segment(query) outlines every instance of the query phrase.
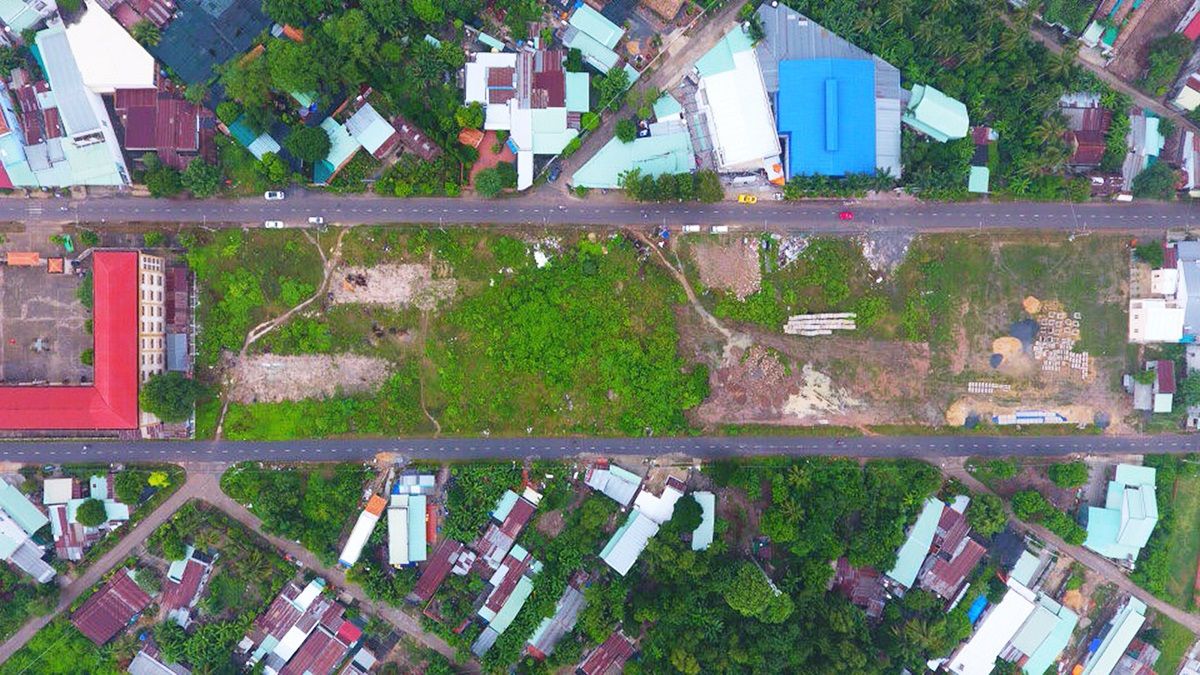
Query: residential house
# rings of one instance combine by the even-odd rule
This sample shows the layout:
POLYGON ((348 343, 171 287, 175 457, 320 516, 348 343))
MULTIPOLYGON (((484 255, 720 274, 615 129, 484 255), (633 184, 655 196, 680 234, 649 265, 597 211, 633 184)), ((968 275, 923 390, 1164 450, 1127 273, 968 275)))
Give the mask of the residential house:
POLYGON ((1150 112, 1142 110, 1135 110, 1130 115, 1130 129, 1128 136, 1130 150, 1127 154, 1121 170, 1126 189, 1131 189, 1134 178, 1153 163, 1158 161, 1167 139, 1160 133, 1160 118, 1150 112))
POLYGON ((970 537, 970 528, 965 512, 970 499, 966 497, 959 497, 947 508, 943 509, 933 537, 931 552, 922 567, 919 577, 920 586, 951 602, 957 599, 964 586, 967 577, 981 561, 986 551, 985 547, 970 537))
MULTIPOLYGON (((567 79, 564 68, 565 52, 557 49, 527 49, 514 53, 475 53, 465 67, 465 104, 479 103, 484 109, 484 130, 509 131, 508 145, 516 156, 517 188, 523 190, 532 185, 535 171, 535 155, 558 155, 579 133, 581 111, 569 110, 567 86, 581 87, 587 92, 587 82, 578 78, 567 79)), ((582 94, 572 91, 572 100, 579 100, 582 94)))
POLYGON ((1042 675, 1054 664, 1070 642, 1079 618, 1075 613, 1042 593, 1038 593, 1033 611, 1000 654, 1000 658, 1020 665, 1027 675, 1042 675))
POLYGON ((98 646, 102 646, 114 638, 142 612, 151 602, 150 596, 137 585, 131 571, 124 569, 120 569, 94 593, 72 614, 71 621, 80 632, 98 646))
MULTIPOLYGON (((1192 73, 1187 78, 1180 89, 1170 102, 1172 106, 1185 111, 1191 111, 1200 106, 1200 73, 1192 73)), ((1200 17, 1200 13, 1196 16, 1200 17)))
POLYGON ((1130 596, 1100 633, 1101 642, 1094 650, 1090 650, 1079 675, 1106 675, 1113 672, 1145 621, 1146 604, 1136 598, 1130 596))
POLYGON ((400 143, 404 148, 424 161, 432 161, 442 154, 442 149, 420 128, 411 121, 400 115, 393 117, 392 126, 397 130, 400 143))
POLYGON ((325 159, 319 161, 314 164, 312 179, 314 184, 321 185, 326 185, 330 183, 339 171, 347 165, 358 151, 363 147, 359 139, 353 135, 348 127, 331 117, 327 117, 318 126, 325 131, 330 140, 330 149, 325 159))
POLYGON ((501 497, 491 514, 492 518, 484 532, 472 547, 479 555, 479 561, 490 571, 497 570, 513 546, 520 533, 528 523, 536 510, 536 505, 542 496, 527 489, 521 497, 509 489, 501 497))
POLYGON ((691 546, 692 550, 697 551, 707 550, 714 538, 716 498, 715 493, 704 491, 693 492, 693 498, 700 504, 702 511, 702 519, 700 525, 692 532, 691 546))
POLYGON ((388 540, 389 564, 395 567, 399 567, 426 560, 428 551, 427 522, 427 499, 425 494, 412 494, 397 492, 402 486, 396 484, 387 510, 389 542, 388 540))
POLYGON ((211 574, 213 561, 211 557, 194 549, 190 544, 185 550, 184 558, 170 562, 164 585, 160 606, 167 614, 168 619, 174 621, 185 629, 191 621, 191 609, 196 605, 211 574))
POLYGON ((939 142, 965 138, 969 130, 969 119, 965 104, 949 97, 932 86, 916 84, 908 95, 907 104, 901 116, 903 122, 923 134, 939 142))
POLYGON ((669 125, 661 132, 638 138, 628 144, 615 137, 610 140, 570 177, 573 186, 600 189, 621 189, 621 176, 627 172, 637 170, 641 175, 656 177, 666 174, 692 173, 697 167, 696 156, 689 131, 683 124, 678 122, 669 125))
POLYGON ((562 40, 567 49, 579 49, 586 63, 602 73, 607 73, 620 63, 620 56, 613 50, 624 36, 625 30, 613 23, 589 5, 580 3, 568 19, 568 24, 562 35, 562 40))
POLYGON ((657 496, 645 490, 640 491, 634 501, 634 507, 623 525, 618 528, 601 551, 600 556, 607 564, 623 576, 628 573, 650 540, 657 532, 662 524, 671 518, 675 503, 683 496, 685 488, 683 483, 673 476, 668 478, 661 495, 657 496))
POLYGON ((206 108, 188 102, 168 79, 159 77, 155 86, 135 89, 121 88, 114 92, 113 107, 121 130, 123 147, 136 161, 142 153, 154 152, 163 164, 182 171, 193 158, 200 157, 215 161, 214 137, 216 124, 214 116, 206 108))
POLYGON ((558 642, 575 628, 579 613, 588 605, 583 592, 575 583, 570 583, 565 589, 557 603, 553 616, 544 618, 527 642, 529 654, 542 661, 552 653, 558 642))
MULTIPOLYGON (((0 187, 49 188, 76 186, 127 186, 130 178, 116 132, 101 95, 112 82, 120 79, 95 63, 86 63, 86 74, 96 88, 89 86, 77 50, 95 51, 97 38, 87 31, 71 38, 61 22, 54 19, 47 28, 37 33, 35 43, 49 82, 30 82, 24 73, 8 84, 6 92, 0 92, 0 108, 3 112, 4 124, 0 126, 0 160, 5 172, 0 178, 0 187), (18 115, 7 92, 15 94, 22 112, 18 115)), ((104 59, 103 64, 121 66, 120 62, 104 59)), ((99 9, 85 13, 108 16, 99 9)))
MULTIPOLYGON (((1113 670, 1111 675, 1156 675, 1155 667, 1161 655, 1160 650, 1138 639, 1134 639, 1113 670)), ((1187 675, 1182 670, 1175 675, 1187 675)))
POLYGON ((131 675, 191 675, 191 670, 177 663, 165 663, 156 645, 151 641, 141 648, 127 668, 127 672, 131 675))
POLYGON ((488 580, 490 590, 478 612, 479 616, 487 625, 470 649, 478 658, 483 656, 509 627, 533 591, 532 577, 541 571, 543 565, 520 545, 514 545, 502 563, 488 580))
POLYGON ((587 469, 585 476, 585 484, 593 489, 601 492, 623 507, 629 506, 641 485, 642 477, 614 464, 610 465, 608 460, 599 460, 587 469))
POLYGON ((376 656, 364 647, 360 647, 340 672, 339 675, 369 675, 374 668, 378 660, 376 656))
POLYGON ((1152 409, 1154 413, 1171 413, 1173 406, 1173 397, 1176 392, 1175 365, 1171 360, 1162 359, 1154 362, 1154 369, 1155 377, 1152 385, 1153 403, 1152 409))
POLYGON ((372 494, 359 516, 343 549, 339 556, 339 564, 348 568, 353 566, 358 560, 376 524, 382 515, 389 502, 379 495, 372 494))
POLYGON ((831 583, 831 588, 835 589, 855 605, 863 609, 868 618, 877 619, 881 616, 889 595, 883 583, 881 573, 870 567, 853 568, 845 557, 841 557, 835 563, 835 574, 831 583))
POLYGON ((1099 167, 1105 153, 1106 146, 1106 136, 1112 120, 1112 112, 1100 105, 1099 95, 1091 93, 1078 93, 1063 96, 1059 104, 1059 111, 1066 120, 1068 129, 1066 141, 1073 152, 1067 164, 1080 169, 1099 167))
POLYGON ((905 542, 901 545, 893 568, 886 573, 884 583, 894 587, 901 594, 908 589, 912 588, 932 545, 945 505, 942 501, 930 497, 925 503, 916 521, 908 531, 905 542))
POLYGON ((411 602, 428 602, 467 550, 462 543, 448 539, 444 539, 438 544, 408 598, 411 602))
POLYGON ((983 615, 972 637, 952 655, 947 667, 950 672, 959 675, 987 675, 993 671, 998 659, 1017 663, 1028 675, 1040 675, 1052 666, 1069 642, 1078 620, 1078 616, 1043 594, 1032 590, 1016 578, 1010 576, 1004 598, 983 615))
POLYGON ((345 659, 351 648, 362 638, 362 629, 343 617, 345 608, 323 593, 326 582, 318 577, 302 589, 293 582, 289 582, 271 604, 266 612, 255 620, 250 632, 239 644, 239 651, 250 654, 246 665, 252 667, 263 661, 263 671, 268 675, 301 675, 307 673, 330 673, 345 659))
POLYGON ((32 535, 48 523, 48 518, 23 494, 16 488, 0 479, 0 560, 5 560, 28 574, 40 583, 48 583, 55 575, 55 570, 42 559, 44 552, 41 546, 31 539, 32 535))
POLYGON ((1083 546, 1132 567, 1140 551, 1146 544, 1158 520, 1158 510, 1156 498, 1155 469, 1151 467, 1119 464, 1116 469, 1114 480, 1109 481, 1104 507, 1089 507, 1087 511, 1087 537, 1083 546))
POLYGON ((350 135, 354 137, 365 150, 377 159, 382 159, 394 151, 401 140, 396 128, 390 123, 364 98, 360 97, 357 109, 346 122, 346 127, 350 135))
POLYGON ((128 506, 115 500, 109 477, 92 476, 89 480, 84 493, 84 485, 74 478, 63 478, 47 479, 43 486, 43 503, 47 508, 57 556, 63 559, 75 561, 82 559, 84 551, 107 533, 129 520, 130 514, 128 506), (77 513, 80 506, 91 497, 104 503, 107 521, 98 526, 86 526, 78 522, 77 513))
POLYGON ((36 27, 43 21, 55 15, 58 10, 56 0, 9 0, 0 4, 0 22, 6 30, 0 31, 0 42, 10 46, 21 34, 36 27))
POLYGON ((579 675, 604 675, 611 672, 620 672, 628 658, 633 655, 635 648, 633 642, 618 630, 612 634, 583 660, 576 670, 579 675))

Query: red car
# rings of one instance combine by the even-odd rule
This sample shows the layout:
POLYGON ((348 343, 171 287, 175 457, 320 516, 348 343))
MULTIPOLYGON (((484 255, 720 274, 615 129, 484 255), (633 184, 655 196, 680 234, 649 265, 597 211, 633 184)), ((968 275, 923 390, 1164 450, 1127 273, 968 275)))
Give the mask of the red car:
POLYGON ((838 214, 839 219, 843 221, 848 221, 853 220, 854 216, 853 212, 849 211, 843 211, 838 214))

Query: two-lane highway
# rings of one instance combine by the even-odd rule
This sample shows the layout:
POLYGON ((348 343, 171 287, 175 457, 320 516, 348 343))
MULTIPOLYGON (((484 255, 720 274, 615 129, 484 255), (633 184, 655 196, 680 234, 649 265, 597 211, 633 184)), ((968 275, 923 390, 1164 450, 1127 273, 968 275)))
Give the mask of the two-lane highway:
POLYGON ((0 460, 31 463, 148 461, 225 462, 248 460, 281 461, 355 461, 369 459, 382 452, 409 458, 435 460, 556 459, 585 454, 657 457, 675 455, 690 458, 711 459, 767 455, 875 457, 913 457, 933 461, 948 457, 977 456, 1060 456, 1072 454, 1190 453, 1200 451, 1200 435, 1167 435, 1128 437, 1083 435, 1071 436, 1025 437, 970 435, 939 435, 931 436, 793 437, 543 438, 334 439, 281 442, 229 441, 22 441, 0 442, 0 460))
POLYGON ((1200 207, 1190 202, 1089 203, 1085 204, 1012 202, 986 203, 924 203, 895 200, 854 204, 839 201, 761 202, 752 206, 728 202, 715 203, 637 204, 602 197, 590 200, 566 199, 561 203, 548 203, 538 197, 490 200, 434 198, 396 199, 369 195, 345 196, 297 191, 281 202, 256 199, 167 200, 126 197, 75 199, 0 199, 0 221, 47 223, 164 223, 261 225, 265 220, 281 220, 289 225, 304 226, 310 216, 321 216, 332 224, 422 223, 567 226, 676 225, 727 225, 801 232, 853 233, 875 230, 932 231, 1019 229, 1051 229, 1079 233, 1091 231, 1136 232, 1200 225, 1200 207), (856 213, 853 221, 840 221, 836 215, 848 207, 856 213))

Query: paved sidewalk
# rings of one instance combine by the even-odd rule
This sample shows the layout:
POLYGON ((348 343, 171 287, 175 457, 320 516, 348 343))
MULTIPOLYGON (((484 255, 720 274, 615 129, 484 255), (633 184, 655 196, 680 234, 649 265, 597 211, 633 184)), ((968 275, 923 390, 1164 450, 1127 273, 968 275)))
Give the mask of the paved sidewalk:
POLYGON ((0 663, 4 662, 29 641, 34 634, 58 615, 66 611, 77 598, 97 583, 108 572, 127 558, 134 549, 143 543, 156 528, 168 519, 189 500, 204 497, 206 490, 210 490, 212 475, 194 474, 189 471, 186 481, 177 491, 126 534, 114 548, 87 567, 82 575, 68 582, 62 590, 59 601, 53 612, 45 616, 32 619, 19 629, 16 633, 0 646, 0 663))
MULTIPOLYGON (((1044 527, 1019 520, 1013 514, 1008 502, 1004 501, 1005 509, 1011 519, 1020 528, 1033 534, 1043 541, 1088 567, 1093 572, 1102 576, 1105 580, 1114 584, 1123 592, 1137 597, 1150 607, 1187 628, 1195 634, 1200 635, 1200 615, 1189 613, 1153 595, 1133 582, 1122 570, 1109 560, 1083 547, 1068 544, 1059 537, 1044 527)), ((941 466, 944 473, 957 479, 973 491, 994 494, 990 489, 968 472, 961 463, 949 464, 941 466)))

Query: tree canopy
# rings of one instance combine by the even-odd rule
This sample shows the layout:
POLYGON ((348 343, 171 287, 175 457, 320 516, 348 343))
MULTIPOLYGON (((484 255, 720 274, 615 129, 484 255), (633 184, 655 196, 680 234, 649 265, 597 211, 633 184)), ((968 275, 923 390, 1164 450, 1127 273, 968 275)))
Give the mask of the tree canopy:
POLYGON ((139 401, 143 409, 154 414, 164 421, 175 422, 186 420, 191 416, 195 402, 204 391, 203 385, 177 371, 169 371, 154 375, 140 386, 139 401))
POLYGON ((325 130, 319 127, 311 127, 305 126, 292 131, 284 140, 284 147, 298 159, 310 165, 326 158, 332 146, 332 142, 325 130))
POLYGON ((108 521, 104 503, 97 499, 89 498, 79 505, 76 513, 76 517, 79 523, 88 527, 96 527, 108 521))

